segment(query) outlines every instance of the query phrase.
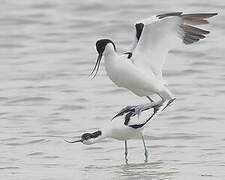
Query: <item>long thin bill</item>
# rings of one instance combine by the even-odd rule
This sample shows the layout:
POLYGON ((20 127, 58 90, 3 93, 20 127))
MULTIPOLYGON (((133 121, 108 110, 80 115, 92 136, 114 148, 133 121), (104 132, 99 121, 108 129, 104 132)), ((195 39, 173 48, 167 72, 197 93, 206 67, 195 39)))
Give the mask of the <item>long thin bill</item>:
POLYGON ((95 65, 93 70, 92 71, 90 75, 92 75, 95 71, 94 77, 93 75, 92 79, 96 76, 99 69, 100 63, 102 58, 102 54, 99 54, 95 65))
POLYGON ((70 141, 64 139, 64 141, 66 141, 68 143, 73 143, 82 142, 82 140, 70 141))

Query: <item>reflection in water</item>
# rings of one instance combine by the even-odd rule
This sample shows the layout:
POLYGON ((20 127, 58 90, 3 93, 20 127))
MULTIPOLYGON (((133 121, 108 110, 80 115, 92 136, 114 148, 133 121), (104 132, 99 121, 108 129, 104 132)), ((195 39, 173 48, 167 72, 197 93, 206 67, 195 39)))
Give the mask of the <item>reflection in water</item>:
POLYGON ((177 173, 175 168, 171 168, 171 171, 164 171, 163 166, 163 162, 161 161, 156 161, 158 162, 144 163, 132 163, 121 165, 109 166, 105 165, 101 167, 92 165, 93 166, 88 166, 84 168, 84 171, 87 173, 92 173, 92 171, 100 170, 103 171, 107 172, 108 171, 113 171, 119 180, 120 179, 156 179, 154 178, 161 179, 169 178, 171 177, 177 173))

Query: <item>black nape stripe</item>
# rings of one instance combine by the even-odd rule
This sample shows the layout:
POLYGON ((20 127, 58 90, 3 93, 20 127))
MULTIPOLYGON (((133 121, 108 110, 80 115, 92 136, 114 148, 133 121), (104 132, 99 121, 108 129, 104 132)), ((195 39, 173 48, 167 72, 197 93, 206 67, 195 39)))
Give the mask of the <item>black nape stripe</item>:
POLYGON ((143 30, 144 24, 143 23, 139 23, 135 25, 136 29, 136 36, 137 40, 139 40, 143 30))
POLYGON ((92 134, 92 138, 96 138, 102 134, 103 133, 99 130, 100 131, 97 131, 93 133, 92 134))
POLYGON ((103 133, 99 130, 100 131, 97 131, 93 133, 84 133, 81 137, 82 140, 87 140, 92 138, 96 138, 102 134, 103 133))

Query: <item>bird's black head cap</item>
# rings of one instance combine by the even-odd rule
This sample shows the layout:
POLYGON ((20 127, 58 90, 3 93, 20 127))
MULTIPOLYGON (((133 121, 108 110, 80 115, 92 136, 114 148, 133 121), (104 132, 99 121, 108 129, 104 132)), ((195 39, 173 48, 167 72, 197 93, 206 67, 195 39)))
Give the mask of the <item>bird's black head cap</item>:
POLYGON ((81 139, 83 141, 93 138, 96 138, 102 134, 102 132, 101 131, 97 131, 93 133, 86 133, 82 134, 81 139))
POLYGON ((112 44, 114 48, 115 52, 116 50, 116 48, 114 43, 113 43, 114 42, 109 39, 100 39, 102 40, 98 40, 96 43, 96 48, 99 54, 102 54, 104 52, 105 48, 108 43, 112 43, 112 44))

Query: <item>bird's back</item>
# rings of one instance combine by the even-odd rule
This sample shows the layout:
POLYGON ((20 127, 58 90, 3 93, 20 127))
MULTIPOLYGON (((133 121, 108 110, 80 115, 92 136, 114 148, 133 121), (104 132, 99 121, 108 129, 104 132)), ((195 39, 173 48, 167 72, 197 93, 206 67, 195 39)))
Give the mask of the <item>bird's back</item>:
POLYGON ((142 112, 139 117, 137 116, 127 116, 127 114, 124 114, 113 119, 104 129, 106 130, 103 130, 109 134, 107 135, 115 139, 122 140, 133 139, 139 137, 140 137, 141 134, 143 130, 148 124, 147 122, 145 125, 146 120, 151 116, 153 112, 150 110, 151 111, 142 112))

